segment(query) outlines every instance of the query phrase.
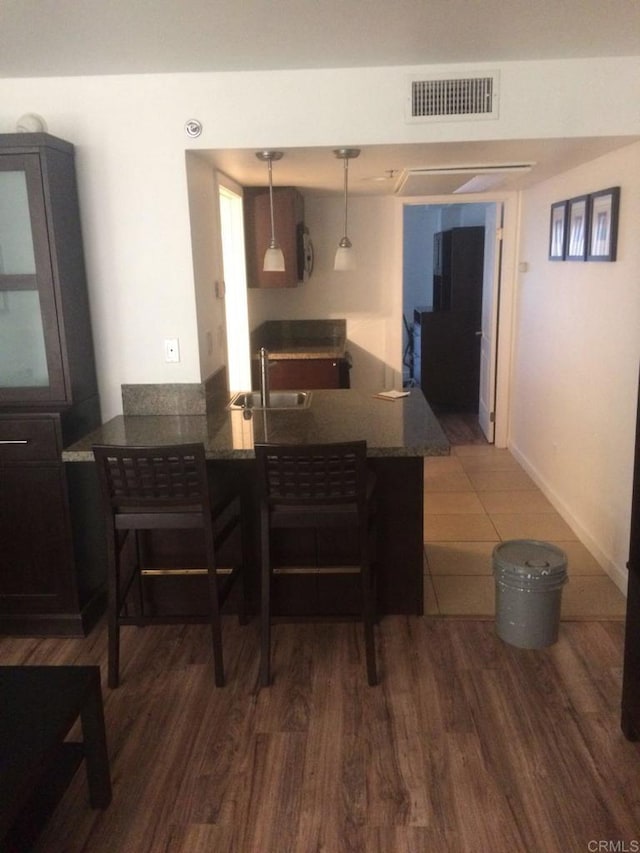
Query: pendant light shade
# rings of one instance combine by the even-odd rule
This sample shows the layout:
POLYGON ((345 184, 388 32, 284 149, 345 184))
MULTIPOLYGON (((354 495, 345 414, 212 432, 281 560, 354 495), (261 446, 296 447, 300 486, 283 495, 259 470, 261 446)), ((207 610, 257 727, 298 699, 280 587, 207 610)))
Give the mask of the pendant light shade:
POLYGON ((268 168, 270 208, 271 238, 265 253, 263 264, 263 271, 268 272, 281 272, 285 271, 285 262, 283 253, 275 238, 275 233, 273 203, 272 162, 279 160, 283 157, 283 152, 277 151, 266 150, 256 152, 256 157, 263 162, 267 162, 268 168))
POLYGON ((339 271, 348 271, 356 268, 355 255, 351 242, 348 236, 348 160, 358 157, 360 153, 360 149, 350 148, 334 149, 334 155, 339 159, 343 159, 344 169, 344 232, 335 255, 334 270, 339 271))
POLYGON ((278 245, 271 241, 265 253, 263 263, 263 271, 270 272, 280 272, 285 271, 285 265, 283 252, 278 245))
POLYGON ((340 243, 335 255, 334 268, 337 271, 348 271, 356 268, 355 255, 351 242, 347 239, 343 238, 340 243))

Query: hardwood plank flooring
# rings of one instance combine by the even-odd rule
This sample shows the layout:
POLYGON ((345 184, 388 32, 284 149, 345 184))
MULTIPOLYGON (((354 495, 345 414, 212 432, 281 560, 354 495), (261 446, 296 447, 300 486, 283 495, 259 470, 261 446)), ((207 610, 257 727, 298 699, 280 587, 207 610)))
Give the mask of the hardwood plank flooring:
POLYGON ((479 425, 477 412, 449 412, 436 410, 436 416, 450 444, 454 446, 461 445, 488 445, 487 440, 479 425))
MULTIPOLYGON (((228 686, 215 689, 207 625, 128 627, 123 630, 121 687, 103 690, 114 800, 104 813, 89 808, 85 775, 80 771, 44 830, 37 853, 152 853, 169 850, 178 853, 310 853, 314 851, 380 853, 478 853, 502 851, 585 852, 601 841, 629 846, 640 841, 640 745, 626 742, 619 728, 623 622, 562 622, 558 644, 543 650, 519 650, 498 640, 492 621, 392 616, 381 619, 377 633, 381 685, 367 687, 360 625, 351 624, 279 624, 274 627, 274 685, 258 689, 258 627, 224 617, 224 638, 228 686)), ((0 638, 0 664, 100 664, 106 677, 106 629, 103 621, 86 640, 0 638)))

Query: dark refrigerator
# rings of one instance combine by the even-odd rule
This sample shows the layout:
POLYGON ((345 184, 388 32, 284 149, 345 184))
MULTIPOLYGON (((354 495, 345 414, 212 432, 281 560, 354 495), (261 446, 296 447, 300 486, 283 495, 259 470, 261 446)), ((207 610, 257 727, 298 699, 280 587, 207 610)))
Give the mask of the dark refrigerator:
POLYGON ((451 228, 434 234, 433 304, 414 309, 414 378, 419 384, 427 400, 436 411, 477 412, 479 394, 485 228, 481 226, 451 228))

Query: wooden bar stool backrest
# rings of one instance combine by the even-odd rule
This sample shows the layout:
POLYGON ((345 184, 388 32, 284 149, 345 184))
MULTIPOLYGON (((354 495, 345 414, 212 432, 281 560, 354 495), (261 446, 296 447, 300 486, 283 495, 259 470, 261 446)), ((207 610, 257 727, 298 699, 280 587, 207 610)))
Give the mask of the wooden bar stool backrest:
POLYGON ((342 515, 345 524, 354 524, 354 513, 359 517, 367 513, 368 487, 370 480, 366 459, 366 441, 318 445, 256 445, 256 455, 258 460, 261 497, 269 508, 272 526, 276 526, 286 518, 287 525, 295 525, 297 516, 299 526, 338 526, 342 515))
POLYGON ((211 501, 206 468, 206 462, 203 444, 187 444, 156 447, 132 447, 94 446, 94 455, 98 464, 98 473, 104 503, 110 507, 114 517, 116 528, 123 529, 130 525, 135 528, 144 524, 144 514, 149 513, 149 524, 155 527, 171 526, 178 520, 170 517, 171 511, 186 515, 193 514, 209 517, 211 510, 211 501), (170 513, 166 519, 161 518, 164 513, 170 513))

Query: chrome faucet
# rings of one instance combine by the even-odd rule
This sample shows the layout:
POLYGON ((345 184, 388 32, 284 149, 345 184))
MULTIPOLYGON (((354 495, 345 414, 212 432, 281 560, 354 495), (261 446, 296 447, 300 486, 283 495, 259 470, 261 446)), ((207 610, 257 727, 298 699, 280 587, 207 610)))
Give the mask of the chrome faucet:
POLYGON ((260 381, 260 391, 261 405, 263 409, 268 408, 270 401, 269 378, 268 372, 269 370, 269 353, 265 347, 261 347, 259 351, 260 381))

